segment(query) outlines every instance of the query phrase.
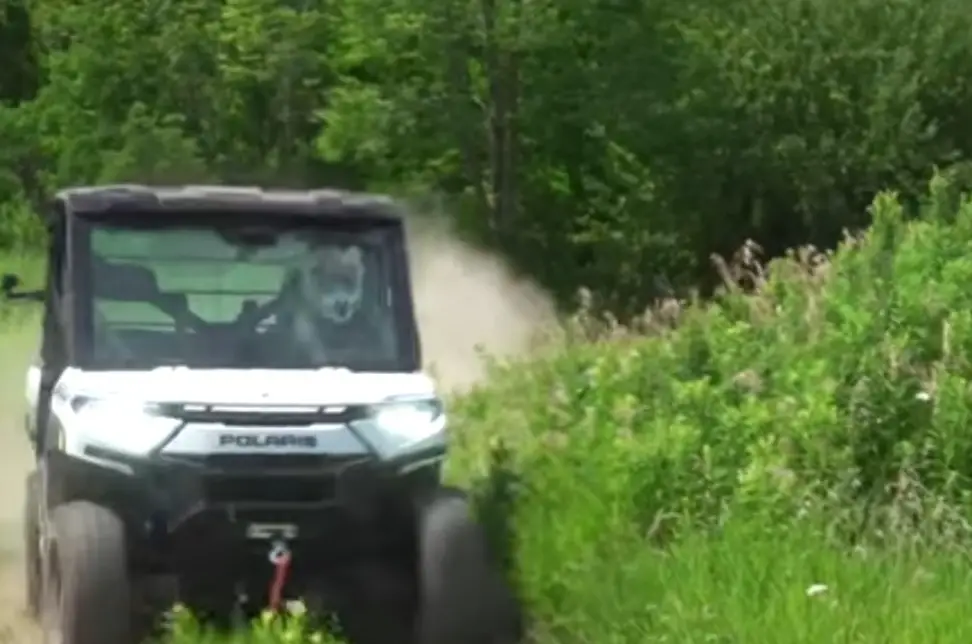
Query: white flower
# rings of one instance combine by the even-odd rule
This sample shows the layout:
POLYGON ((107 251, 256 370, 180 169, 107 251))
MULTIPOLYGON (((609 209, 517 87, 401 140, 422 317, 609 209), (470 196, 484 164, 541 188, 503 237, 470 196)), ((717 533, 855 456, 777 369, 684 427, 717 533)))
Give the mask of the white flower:
POLYGON ((916 394, 915 398, 922 402, 929 402, 932 398, 931 394, 926 391, 921 391, 916 394))
POLYGON ((285 602, 286 611, 292 616, 297 617, 303 616, 307 614, 307 609, 305 603, 300 600, 289 600, 285 602))
POLYGON ((807 588, 805 592, 808 597, 814 597, 826 593, 829 589, 827 585, 823 584, 813 584, 807 588))

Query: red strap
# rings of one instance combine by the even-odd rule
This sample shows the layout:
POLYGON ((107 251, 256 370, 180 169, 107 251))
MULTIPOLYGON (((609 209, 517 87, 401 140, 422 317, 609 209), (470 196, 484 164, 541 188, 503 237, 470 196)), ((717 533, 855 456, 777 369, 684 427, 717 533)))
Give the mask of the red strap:
POLYGON ((274 575, 270 586, 269 595, 269 608, 276 613, 280 611, 283 599, 283 592, 289 570, 291 559, 290 553, 283 555, 275 565, 274 575))

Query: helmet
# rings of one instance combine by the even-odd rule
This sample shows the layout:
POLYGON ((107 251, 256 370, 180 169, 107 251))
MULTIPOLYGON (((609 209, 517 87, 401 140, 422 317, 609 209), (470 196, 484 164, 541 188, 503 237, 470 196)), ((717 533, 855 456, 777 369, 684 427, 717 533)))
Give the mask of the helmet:
POLYGON ((353 318, 362 305, 364 287, 365 267, 362 249, 357 246, 325 246, 314 252, 301 273, 301 289, 303 302, 317 315, 335 324, 346 324, 353 318))

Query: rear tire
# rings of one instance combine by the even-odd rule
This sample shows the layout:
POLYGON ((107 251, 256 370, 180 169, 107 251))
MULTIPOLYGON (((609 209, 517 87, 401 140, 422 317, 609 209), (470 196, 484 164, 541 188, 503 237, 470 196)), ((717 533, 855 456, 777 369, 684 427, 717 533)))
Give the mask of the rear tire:
POLYGON ((127 555, 124 525, 117 515, 102 507, 88 502, 73 502, 54 508, 50 521, 51 537, 44 568, 44 613, 45 641, 54 644, 133 644, 131 590, 127 567, 127 555))
POLYGON ((484 530, 474 521, 467 500, 457 492, 442 491, 420 508, 418 527, 418 574, 420 605, 417 623, 417 644, 512 644, 520 639, 520 623, 516 601, 497 567, 491 562, 484 530))
POLYGON ((40 552, 40 480, 38 472, 34 471, 27 476, 25 483, 25 499, 23 511, 25 566, 25 583, 26 605, 29 616, 36 619, 40 615, 41 601, 41 584, 42 570, 40 552))

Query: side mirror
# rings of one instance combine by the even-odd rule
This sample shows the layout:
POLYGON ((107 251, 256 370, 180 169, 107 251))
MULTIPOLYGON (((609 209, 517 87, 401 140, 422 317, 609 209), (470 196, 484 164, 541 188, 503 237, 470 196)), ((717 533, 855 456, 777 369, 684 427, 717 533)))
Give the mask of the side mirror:
POLYGON ((19 291, 18 289, 21 285, 21 281, 18 275, 12 274, 4 274, 0 280, 0 297, 6 300, 21 300, 42 302, 44 299, 44 291, 19 291))
POLYGON ((20 286, 21 282, 19 276, 12 274, 4 274, 0 283, 0 291, 5 297, 10 298, 14 295, 14 291, 20 286))

